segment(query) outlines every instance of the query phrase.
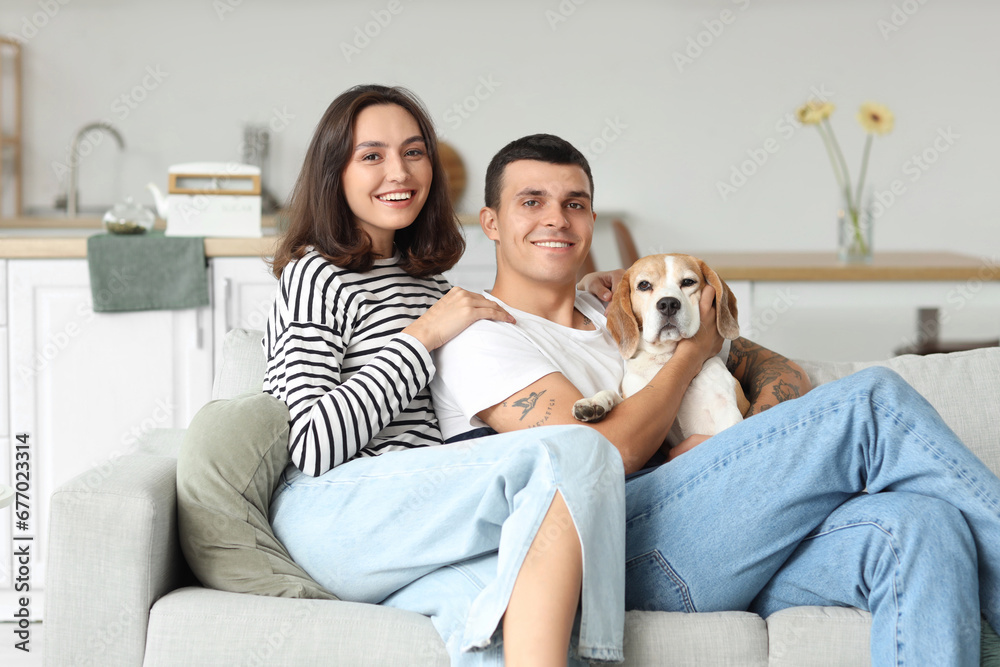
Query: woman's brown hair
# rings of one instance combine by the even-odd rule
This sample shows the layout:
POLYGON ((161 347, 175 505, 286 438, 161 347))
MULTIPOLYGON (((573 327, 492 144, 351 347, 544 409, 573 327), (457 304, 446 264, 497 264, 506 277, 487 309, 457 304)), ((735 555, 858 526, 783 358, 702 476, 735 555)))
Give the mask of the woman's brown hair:
POLYGON ((427 277, 450 269, 462 255, 465 245, 449 195, 433 126, 421 102, 406 88, 377 85, 360 85, 345 91, 330 104, 316 128, 299 175, 289 198, 288 224, 270 264, 274 276, 279 277, 288 263, 305 255, 307 246, 314 246, 315 250, 337 266, 359 272, 371 270, 375 257, 371 237, 356 225, 343 190, 342 175, 354 151, 354 121, 362 110, 372 105, 395 104, 409 112, 420 128, 432 167, 432 182, 426 202, 413 223, 395 233, 395 245, 401 256, 399 267, 414 277, 427 277))

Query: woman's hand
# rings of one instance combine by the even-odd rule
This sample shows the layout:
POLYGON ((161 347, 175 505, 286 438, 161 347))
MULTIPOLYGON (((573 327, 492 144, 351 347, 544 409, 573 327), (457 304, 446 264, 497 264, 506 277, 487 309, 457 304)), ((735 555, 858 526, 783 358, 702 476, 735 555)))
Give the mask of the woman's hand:
POLYGON ((623 269, 616 269, 611 271, 600 271, 587 274, 577 283, 576 288, 582 291, 588 291, 602 301, 606 303, 610 302, 612 296, 612 292, 620 281, 624 271, 623 269))
POLYGON ((485 319, 514 323, 515 319, 496 303, 479 294, 473 293, 456 286, 416 320, 402 331, 418 339, 429 352, 443 345, 461 332, 475 321, 485 319))
POLYGON ((702 292, 699 305, 700 311, 700 322, 699 329, 693 337, 681 340, 678 344, 678 351, 684 348, 691 351, 696 357, 700 357, 702 363, 715 356, 721 351, 725 340, 719 332, 716 319, 715 292, 711 285, 705 285, 702 292))

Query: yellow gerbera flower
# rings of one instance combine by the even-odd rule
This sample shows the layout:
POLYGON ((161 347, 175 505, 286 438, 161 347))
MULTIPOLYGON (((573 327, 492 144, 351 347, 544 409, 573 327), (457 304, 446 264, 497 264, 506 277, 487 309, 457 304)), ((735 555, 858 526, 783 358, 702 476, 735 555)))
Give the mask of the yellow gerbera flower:
POLYGON ((835 108, 833 103, 810 100, 796 111, 796 115, 800 123, 807 125, 818 124, 831 115, 835 108))
POLYGON ((872 102, 867 102, 861 106, 857 116, 858 121, 865 130, 870 133, 876 133, 882 135, 889 133, 893 129, 894 123, 894 115, 886 106, 872 102))

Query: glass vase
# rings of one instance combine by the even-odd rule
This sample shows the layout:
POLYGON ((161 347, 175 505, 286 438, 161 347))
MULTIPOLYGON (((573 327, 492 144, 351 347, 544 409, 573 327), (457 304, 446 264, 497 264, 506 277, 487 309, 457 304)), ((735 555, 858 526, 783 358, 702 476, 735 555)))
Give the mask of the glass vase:
POLYGON ((873 226, 872 204, 869 187, 866 192, 862 194, 860 206, 852 208, 842 195, 837 217, 838 259, 841 263, 850 264, 871 264, 873 256, 872 236, 873 226))

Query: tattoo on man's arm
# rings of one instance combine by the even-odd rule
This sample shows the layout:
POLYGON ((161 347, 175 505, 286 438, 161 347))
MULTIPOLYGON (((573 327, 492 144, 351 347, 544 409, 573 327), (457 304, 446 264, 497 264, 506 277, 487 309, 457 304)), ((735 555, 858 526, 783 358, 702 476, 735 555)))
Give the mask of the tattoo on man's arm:
POLYGON ((786 400, 799 397, 801 393, 800 387, 792 382, 802 382, 803 374, 786 359, 751 343, 745 339, 739 338, 732 342, 727 367, 734 375, 738 373, 743 377, 742 385, 747 398, 754 407, 751 412, 755 414, 786 400), (771 397, 775 400, 772 404, 771 397))
POLYGON ((778 403, 800 397, 801 393, 799 387, 780 379, 772 388, 772 393, 778 403))
POLYGON ((743 377, 741 384, 747 399, 753 404, 759 395, 759 386, 755 384, 752 371, 759 361, 760 353, 760 347, 750 347, 747 340, 741 337, 732 341, 729 356, 727 360, 727 367, 731 374, 743 377))
MULTIPOLYGON (((532 422, 527 423, 526 428, 532 428, 545 425, 549 421, 553 414, 556 401, 555 399, 550 398, 545 401, 540 401, 541 397, 547 392, 544 390, 540 392, 532 392, 527 396, 518 399, 513 402, 511 407, 520 408, 522 412, 518 420, 523 422, 526 417, 531 416, 532 422)), ((505 401, 504 407, 508 407, 505 401)))
POLYGON ((519 419, 521 422, 535 407, 540 397, 547 391, 545 390, 538 393, 532 391, 528 396, 518 399, 513 403, 513 407, 522 408, 523 411, 519 419))
POLYGON ((549 420, 551 418, 556 401, 553 399, 549 399, 544 412, 534 423, 529 425, 529 428, 539 427, 545 425, 549 420))

